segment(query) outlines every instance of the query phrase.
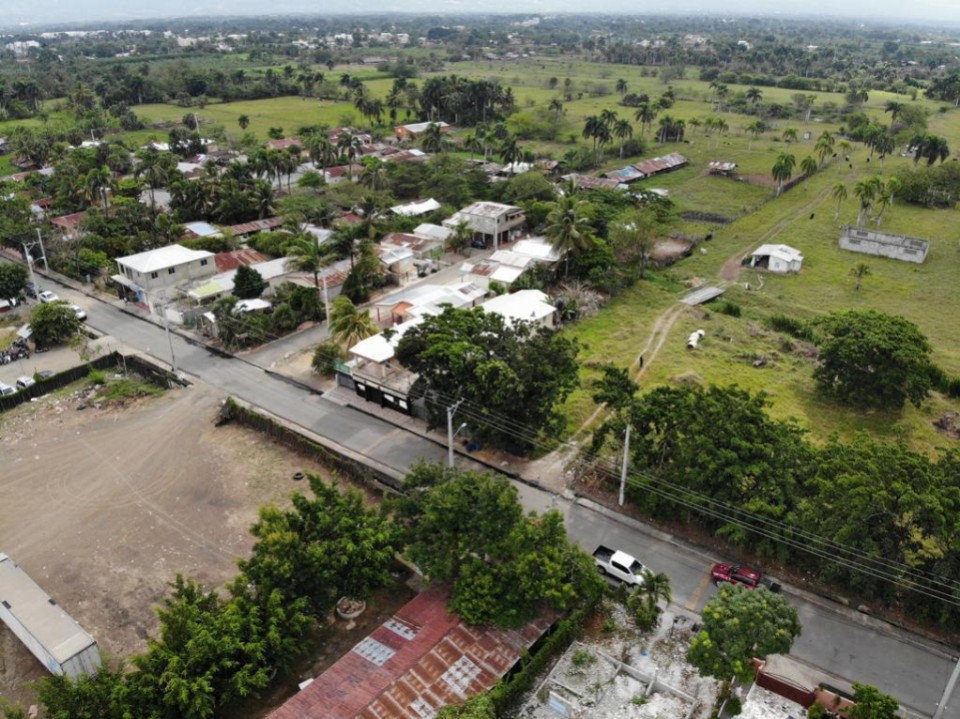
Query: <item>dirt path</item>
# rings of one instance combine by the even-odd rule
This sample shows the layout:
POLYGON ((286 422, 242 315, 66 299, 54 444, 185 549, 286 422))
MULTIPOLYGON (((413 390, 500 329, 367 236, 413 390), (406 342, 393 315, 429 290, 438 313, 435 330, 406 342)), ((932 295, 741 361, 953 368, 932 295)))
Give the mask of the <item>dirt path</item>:
POLYGON ((739 274, 742 258, 757 244, 767 243, 785 229, 792 222, 807 214, 820 204, 831 191, 828 187, 822 191, 808 202, 797 209, 784 215, 773 225, 732 256, 723 264, 718 275, 722 281, 729 283, 736 281, 739 274))
MULTIPOLYGON (((569 488, 571 478, 566 476, 566 468, 575 457, 589 436, 589 430, 607 411, 605 406, 598 406, 590 416, 584 420, 571 437, 557 449, 540 459, 526 465, 522 475, 560 492, 569 488)), ((831 190, 826 188, 801 206, 785 214, 774 224, 723 263, 718 274, 722 286, 735 282, 739 274, 742 257, 755 245, 768 242, 779 234, 791 223, 808 214, 824 200, 831 190)), ((655 320, 640 354, 629 369, 634 379, 639 380, 659 355, 674 325, 688 307, 678 302, 670 306, 655 320), (639 366, 639 356, 644 358, 643 367, 639 366)))

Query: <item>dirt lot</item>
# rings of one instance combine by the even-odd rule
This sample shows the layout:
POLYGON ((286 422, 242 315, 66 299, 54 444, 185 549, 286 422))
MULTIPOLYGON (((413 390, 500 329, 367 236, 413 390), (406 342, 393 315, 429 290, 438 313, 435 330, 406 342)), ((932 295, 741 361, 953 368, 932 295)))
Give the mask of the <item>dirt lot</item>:
MULTIPOLYGON (((153 609, 178 571, 215 586, 234 576, 236 559, 246 554, 253 543, 247 529, 255 520, 260 504, 283 501, 298 485, 290 479, 297 469, 323 473, 323 469, 269 442, 255 432, 235 426, 215 427, 213 422, 221 397, 215 392, 196 385, 126 407, 76 410, 77 398, 65 395, 31 403, 0 417, 0 549, 19 564, 96 639, 107 656, 123 658, 146 648, 145 637, 156 627, 153 609)), ((31 697, 23 682, 43 676, 43 669, 5 627, 0 626, 0 698, 24 701, 31 697)))

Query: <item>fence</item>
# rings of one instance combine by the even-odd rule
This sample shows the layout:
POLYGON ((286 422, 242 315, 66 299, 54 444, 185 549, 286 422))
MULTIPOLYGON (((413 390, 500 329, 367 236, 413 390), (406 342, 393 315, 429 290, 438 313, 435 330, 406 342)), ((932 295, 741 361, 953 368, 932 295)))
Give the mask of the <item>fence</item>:
POLYGON ((188 383, 176 377, 170 372, 137 355, 125 355, 115 351, 109 354, 99 357, 88 363, 70 368, 43 380, 12 395, 0 397, 0 412, 12 409, 35 398, 43 396, 83 378, 87 376, 91 370, 102 370, 110 368, 117 368, 125 372, 131 370, 142 376, 152 383, 162 387, 169 387, 171 381, 183 385, 188 383))

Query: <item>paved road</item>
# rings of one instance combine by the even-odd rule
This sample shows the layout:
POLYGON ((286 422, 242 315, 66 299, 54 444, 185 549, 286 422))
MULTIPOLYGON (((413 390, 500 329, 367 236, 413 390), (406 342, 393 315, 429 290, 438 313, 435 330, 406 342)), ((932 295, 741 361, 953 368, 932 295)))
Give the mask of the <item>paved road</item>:
MULTIPOLYGON (((896 696, 911 712, 932 717, 957 660, 944 651, 892 629, 880 622, 813 597, 791 592, 789 598, 798 608, 804 629, 791 654, 842 679, 870 683, 896 696)), ((392 468, 403 469, 421 459, 445 461, 444 448, 383 421, 309 393, 265 373, 261 368, 237 359, 224 359, 173 334, 172 338, 177 367, 209 384, 285 418, 392 468)), ((654 570, 668 573, 676 602, 698 613, 715 590, 707 579, 710 557, 634 523, 523 485, 519 485, 525 507, 540 510, 553 506, 564 512, 569 534, 589 551, 601 542, 634 553, 654 570)), ((161 328, 65 289, 60 292, 88 309, 89 325, 159 359, 170 361, 168 343, 161 328)), ((960 699, 956 699, 941 716, 960 719, 960 699)))

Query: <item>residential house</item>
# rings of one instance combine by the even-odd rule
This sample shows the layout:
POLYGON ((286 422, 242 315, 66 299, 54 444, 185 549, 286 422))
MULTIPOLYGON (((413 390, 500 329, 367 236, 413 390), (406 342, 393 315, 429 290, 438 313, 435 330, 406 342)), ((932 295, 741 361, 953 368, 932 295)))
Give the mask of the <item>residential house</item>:
POLYGON ((395 214, 403 216, 414 217, 418 217, 435 211, 441 208, 441 204, 434 199, 429 199, 391 207, 390 211, 395 214))
POLYGON ((551 328, 555 326, 557 310, 546 294, 539 290, 530 289, 502 295, 492 298, 479 306, 486 312, 502 315, 509 323, 526 322, 531 322, 541 327, 551 328))
POLYGON ((431 122, 422 122, 403 125, 395 127, 395 134, 398 140, 409 140, 417 138, 425 132, 432 125, 438 125, 442 133, 448 133, 452 128, 449 124, 443 121, 435 121, 431 122))
POLYGON ((83 211, 63 216, 52 218, 51 223, 54 227, 62 240, 73 240, 79 238, 81 234, 80 226, 87 215, 86 211, 83 211))
POLYGON ((250 222, 242 223, 225 228, 229 235, 238 238, 245 238, 263 231, 271 231, 283 225, 285 218, 280 216, 255 220, 250 222))
POLYGON ((547 613, 517 629, 507 630, 484 626, 469 626, 447 609, 448 589, 433 587, 416 596, 319 676, 269 715, 267 719, 423 719, 436 716, 442 707, 460 703, 490 689, 516 666, 538 640, 545 634, 557 617, 553 612, 547 613))
POLYGON ((267 256, 251 248, 243 248, 237 250, 217 253, 214 258, 217 270, 220 273, 236 270, 241 265, 254 265, 270 260, 267 256))
POLYGON ((415 261, 438 259, 443 255, 444 247, 443 242, 432 238, 419 236, 414 234, 395 232, 386 235, 379 244, 383 248, 404 248, 410 250, 413 254, 415 261))
POLYGON ((782 244, 775 245, 765 244, 757 248, 752 254, 749 260, 749 266, 753 268, 766 269, 772 272, 782 274, 800 271, 803 261, 803 255, 795 248, 782 244))
POLYGON ((185 232, 184 237, 187 239, 198 239, 210 237, 221 237, 221 231, 209 223, 200 221, 185 223, 184 228, 185 232))
MULTIPOLYGON (((217 269, 213 253, 202 250, 195 250, 176 244, 116 259, 119 272, 111 277, 122 289, 123 296, 132 299, 138 304, 157 315, 161 315, 161 310, 177 295, 176 288, 201 278, 214 275, 217 269)), ((171 319, 182 321, 180 316, 171 319)))
POLYGON ((279 150, 283 151, 293 148, 297 148, 301 150, 304 148, 304 142, 299 137, 290 137, 286 138, 269 140, 264 144, 267 149, 279 150))
POLYGON ((391 282, 402 285, 416 276, 415 258, 414 253, 408 247, 379 244, 375 247, 375 251, 391 282))
POLYGON ((493 202, 477 202, 462 209, 442 222, 445 227, 453 229, 461 222, 465 222, 473 233, 475 246, 488 247, 491 243, 496 250, 502 242, 508 242, 520 236, 525 218, 524 210, 519 207, 493 202))
POLYGON ((433 239, 443 243, 454 233, 450 228, 430 223, 422 223, 414 229, 413 234, 417 236, 433 239))

